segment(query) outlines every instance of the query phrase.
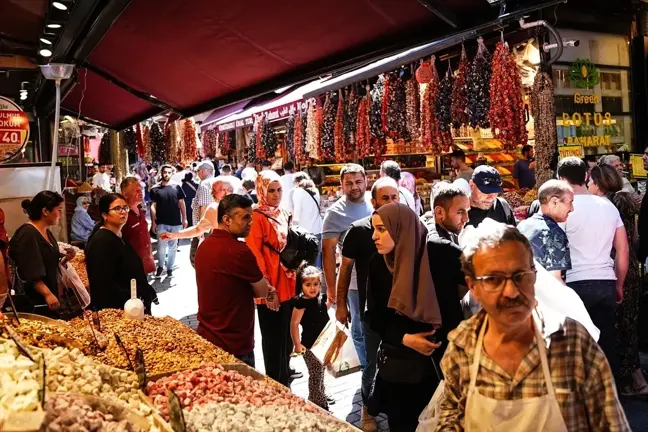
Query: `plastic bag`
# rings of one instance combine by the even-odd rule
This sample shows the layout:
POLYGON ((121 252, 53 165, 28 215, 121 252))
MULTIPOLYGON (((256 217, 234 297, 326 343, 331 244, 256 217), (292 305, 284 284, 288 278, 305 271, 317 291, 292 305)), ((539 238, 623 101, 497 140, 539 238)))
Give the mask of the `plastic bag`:
POLYGON ((315 356, 326 368, 330 374, 337 378, 360 370, 360 363, 351 338, 349 337, 348 330, 345 328, 334 319, 328 321, 328 323, 319 336, 311 348, 311 351, 315 356))
POLYGON ((443 395, 445 387, 445 381, 441 379, 429 403, 419 416, 419 424, 417 427, 416 432, 435 432, 438 422, 439 410, 437 409, 443 395))
POLYGON ((82 309, 85 309, 90 303, 90 296, 83 283, 74 269, 72 265, 65 265, 59 264, 59 269, 61 280, 63 287, 73 290, 74 293, 82 309))

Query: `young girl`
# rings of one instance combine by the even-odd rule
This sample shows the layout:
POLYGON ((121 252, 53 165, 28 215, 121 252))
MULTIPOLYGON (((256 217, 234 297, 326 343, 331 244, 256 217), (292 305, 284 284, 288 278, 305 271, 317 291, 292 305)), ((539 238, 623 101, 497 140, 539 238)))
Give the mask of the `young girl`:
POLYGON ((329 321, 326 304, 326 295, 320 296, 322 271, 311 265, 302 264, 296 273, 296 286, 300 288, 301 293, 293 299, 294 308, 292 312, 291 327, 291 335, 295 348, 295 353, 303 354, 309 375, 309 400, 328 411, 328 404, 324 386, 324 366, 315 356, 310 349, 322 331, 329 321), (301 339, 299 332, 300 323, 302 327, 301 339))

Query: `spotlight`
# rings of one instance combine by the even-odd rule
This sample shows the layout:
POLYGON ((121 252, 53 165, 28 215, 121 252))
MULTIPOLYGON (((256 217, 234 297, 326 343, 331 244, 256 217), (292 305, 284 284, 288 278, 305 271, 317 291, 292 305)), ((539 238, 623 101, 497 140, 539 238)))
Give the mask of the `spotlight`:
POLYGON ((49 24, 47 24, 47 28, 56 29, 61 28, 61 24, 53 23, 49 24))
POLYGON ((28 96, 27 93, 22 93, 20 96, 20 100, 26 100, 28 96))
POLYGON ((58 1, 54 1, 51 5, 58 9, 64 11, 68 9, 67 5, 66 5, 63 3, 58 1))
POLYGON ((46 44, 51 45, 52 43, 51 41, 45 38, 40 38, 40 41, 46 44))
POLYGON ((44 57, 49 57, 53 54, 52 53, 50 50, 46 49, 41 49, 39 52, 40 55, 44 57))

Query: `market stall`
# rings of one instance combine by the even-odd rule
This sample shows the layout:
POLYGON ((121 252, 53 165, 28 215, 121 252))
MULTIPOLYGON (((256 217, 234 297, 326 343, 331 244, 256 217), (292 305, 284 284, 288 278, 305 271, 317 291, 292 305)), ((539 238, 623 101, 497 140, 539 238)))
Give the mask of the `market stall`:
MULTIPOLYGON (((119 408, 121 425, 138 426, 134 430, 171 431, 170 423, 178 430, 175 423, 180 412, 184 415, 187 430, 248 431, 263 423, 269 430, 291 429, 299 425, 313 431, 353 431, 353 427, 333 417, 313 404, 292 394, 289 389, 266 377, 200 337, 193 330, 170 318, 156 318, 148 316, 142 321, 126 319, 122 311, 106 310, 67 322, 20 313, 20 325, 13 319, 0 332, 0 380, 3 384, 0 394, 0 427, 24 413, 45 412, 46 430, 55 430, 53 425, 62 414, 53 412, 55 406, 64 412, 71 406, 78 406, 69 415, 80 412, 97 417, 96 421, 110 422, 105 416, 110 406, 119 408), (23 351, 10 339, 17 336, 27 346, 23 351), (178 397, 180 409, 176 409, 171 394, 178 397), (143 419, 144 424, 138 423, 137 418, 143 419)), ((73 423, 83 423, 83 416, 77 416, 73 423)), ((63 425, 60 432, 68 430, 63 425)))

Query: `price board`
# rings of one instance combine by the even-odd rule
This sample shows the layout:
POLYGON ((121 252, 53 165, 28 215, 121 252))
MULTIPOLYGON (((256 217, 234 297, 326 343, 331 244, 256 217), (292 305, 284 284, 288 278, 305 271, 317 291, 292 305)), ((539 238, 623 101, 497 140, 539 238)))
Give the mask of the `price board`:
POLYGON ((563 159, 570 156, 574 156, 580 158, 584 157, 583 147, 579 145, 571 145, 567 146, 558 146, 559 154, 559 160, 563 159))
POLYGON ((647 173, 644 168, 643 159, 643 155, 639 154, 630 154, 630 162, 632 166, 633 177, 638 178, 647 178, 647 173))
POLYGON ((22 151, 28 140, 30 135, 30 129, 28 117, 20 107, 10 99, 0 96, 0 162, 4 162, 13 158, 22 151))

